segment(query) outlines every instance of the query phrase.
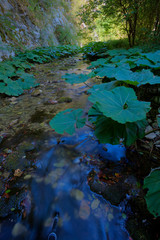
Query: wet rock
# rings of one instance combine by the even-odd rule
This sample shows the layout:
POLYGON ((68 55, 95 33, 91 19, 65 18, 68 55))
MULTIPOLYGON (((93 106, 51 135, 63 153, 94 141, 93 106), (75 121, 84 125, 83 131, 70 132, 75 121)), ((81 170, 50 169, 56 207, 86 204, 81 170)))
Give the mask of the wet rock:
POLYGON ((11 105, 12 104, 16 104, 17 102, 17 98, 15 97, 14 97, 10 98, 11 105))
POLYGON ((159 140, 154 143, 157 148, 160 148, 160 140, 159 140))
POLYGON ((149 132, 153 130, 153 129, 149 124, 149 127, 148 125, 145 131, 145 132, 147 135, 145 136, 147 139, 151 139, 151 140, 157 137, 157 136, 154 132, 152 133, 147 134, 149 132))
POLYGON ((94 181, 90 186, 91 190, 97 193, 97 194, 101 194, 105 199, 111 203, 111 204, 116 205, 120 204, 120 203, 126 196, 127 191, 128 193, 129 187, 126 185, 121 183, 113 184, 115 185, 104 184, 100 182, 96 181, 94 181))
POLYGON ((30 117, 29 122, 36 123, 36 122, 40 123, 44 121, 45 119, 49 117, 47 113, 43 110, 37 110, 31 115, 31 119, 30 117))
POLYGON ((27 228, 23 225, 20 223, 16 223, 14 226, 13 231, 12 229, 12 233, 13 237, 16 237, 21 236, 21 237, 25 236, 27 232, 27 228))
POLYGON ((25 154, 22 152, 20 152, 16 151, 12 153, 7 156, 6 161, 4 165, 5 168, 10 171, 18 169, 23 169, 28 166, 30 166, 30 164, 28 160, 26 158, 25 154))
POLYGON ((59 103, 63 103, 64 102, 68 103, 72 102, 72 98, 68 97, 61 97, 58 101, 59 103))
POLYGON ((139 196, 138 197, 134 197, 130 199, 126 207, 126 212, 129 217, 127 221, 127 229, 134 240, 138 240, 140 239, 145 240, 149 240, 156 239, 156 234, 159 229, 159 226, 156 226, 156 221, 154 220, 152 215, 148 212, 145 200, 143 197, 139 196), (136 228, 136 232, 135 230, 136 228))
POLYGON ((151 140, 156 138, 158 136, 154 133, 151 133, 145 136, 146 138, 151 140))
POLYGON ((13 195, 9 196, 9 197, 8 199, 2 198, 1 197, 0 206, 0 217, 4 218, 5 217, 6 217, 11 214, 12 214, 12 209, 16 209, 17 210, 22 211, 22 205, 21 207, 20 203, 25 197, 26 193, 22 192, 23 193, 18 193, 17 195, 13 195))
POLYGON ((39 89, 35 89, 31 94, 31 96, 35 97, 40 95, 42 92, 43 91, 39 89))
POLYGON ((32 143, 24 141, 24 142, 19 145, 18 150, 21 152, 27 152, 31 151, 35 149, 35 147, 32 143))
POLYGON ((58 101, 57 100, 53 100, 51 99, 47 101, 46 104, 53 104, 53 105, 58 103, 58 101))

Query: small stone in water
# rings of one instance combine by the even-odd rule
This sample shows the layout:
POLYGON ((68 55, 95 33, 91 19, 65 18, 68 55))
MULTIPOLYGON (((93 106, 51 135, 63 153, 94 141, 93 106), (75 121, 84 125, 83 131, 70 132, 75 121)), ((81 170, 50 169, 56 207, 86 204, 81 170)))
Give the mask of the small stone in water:
POLYGON ((28 180, 31 179, 32 176, 30 175, 26 175, 24 178, 24 180, 28 180))
POLYGON ((25 226, 20 223, 16 223, 13 228, 12 232, 12 236, 14 237, 23 236, 27 233, 27 230, 25 226))

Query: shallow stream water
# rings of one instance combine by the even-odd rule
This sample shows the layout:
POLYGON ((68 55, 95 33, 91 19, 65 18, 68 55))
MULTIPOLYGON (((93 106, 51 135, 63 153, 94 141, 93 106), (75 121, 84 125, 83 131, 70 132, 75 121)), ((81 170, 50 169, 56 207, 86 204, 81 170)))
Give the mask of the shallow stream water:
MULTIPOLYGON (((0 113, 3 118, 2 120, 3 126, 2 132, 9 134, 9 141, 3 144, 2 151, 7 147, 7 156, 19 151, 18 146, 22 144, 19 136, 23 135, 23 131, 24 125, 29 133, 24 136, 25 141, 31 144, 35 147, 37 155, 33 162, 27 166, 22 164, 23 159, 29 162, 26 156, 17 159, 12 159, 17 163, 9 165, 10 171, 7 164, 6 156, 1 157, 2 169, 4 172, 8 171, 10 177, 7 181, 12 194, 7 198, 2 197, 1 202, 1 208, 8 209, 1 219, 0 236, 0 240, 23 239, 34 240, 43 239, 47 239, 52 228, 55 211, 59 213, 59 217, 57 231, 57 240, 128 240, 129 236, 125 228, 125 219, 120 207, 113 206, 102 197, 100 192, 97 194, 92 192, 88 184, 88 174, 92 171, 93 165, 89 163, 88 158, 92 157, 94 159, 98 158, 100 149, 97 141, 94 139, 92 131, 86 127, 78 131, 72 136, 60 136, 55 134, 49 127, 48 122, 57 111, 72 107, 88 107, 86 91, 87 87, 80 84, 74 87, 66 83, 59 77, 67 72, 74 72, 78 73, 87 72, 87 64, 77 58, 73 63, 72 69, 66 59, 61 61, 61 66, 54 63, 37 66, 36 71, 37 78, 40 83, 41 92, 37 95, 31 97, 32 91, 15 99, 15 104, 10 104, 8 99, 4 99, 3 106, 0 113), (18 177, 14 180, 14 184, 10 183, 13 173, 18 167, 23 172, 22 176, 18 177), (37 128, 42 130, 43 139, 35 138, 34 132, 37 128), (60 103, 59 99, 63 96, 72 98, 72 102, 68 103, 60 103), (44 113, 45 110, 44 119, 40 116, 36 118, 37 113, 44 113), (9 129, 8 125, 17 118, 13 125, 9 129), (28 134, 33 131, 33 135, 28 134), (20 131, 22 134, 18 135, 20 131)), ((2 183, 7 180, 2 176, 2 183)), ((104 161, 101 157, 98 162, 104 161)))
POLYGON ((24 180, 27 193, 24 204, 28 215, 24 219, 18 218, 15 220, 9 220, 7 229, 4 227, 2 222, 2 229, 5 228, 7 232, 2 232, 4 236, 0 239, 6 239, 6 234, 8 235, 7 239, 46 239, 52 228, 54 213, 58 211, 60 216, 59 218, 57 232, 57 236, 59 240, 68 240, 75 239, 80 240, 85 239, 100 240, 112 240, 116 239, 121 240, 126 240, 130 238, 125 228, 125 220, 121 211, 120 207, 113 206, 99 195, 92 192, 89 188, 87 178, 92 166, 85 161, 83 153, 92 154, 98 144, 89 137, 88 138, 89 132, 88 128, 86 131, 79 132, 72 137, 64 138, 62 143, 57 144, 56 139, 50 139, 49 144, 51 145, 51 149, 42 153, 40 158, 36 162, 37 169, 28 176, 29 180, 24 180), (89 149, 85 148, 90 142, 92 140, 92 145, 89 149), (83 138, 86 139, 84 143, 78 144, 83 138), (69 143, 77 143, 76 148, 69 143), (18 220, 19 224, 15 223, 18 220))

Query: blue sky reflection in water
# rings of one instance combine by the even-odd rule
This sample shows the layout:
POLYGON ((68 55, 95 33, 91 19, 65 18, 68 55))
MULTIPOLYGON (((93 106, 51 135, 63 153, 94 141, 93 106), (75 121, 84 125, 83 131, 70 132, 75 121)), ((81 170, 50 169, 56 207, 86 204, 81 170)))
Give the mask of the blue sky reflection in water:
POLYGON ((56 144, 49 150, 45 152, 37 162, 37 169, 28 183, 29 184, 28 197, 31 202, 30 212, 28 214, 25 220, 21 220, 18 232, 15 231, 17 224, 15 224, 12 230, 12 235, 11 239, 25 239, 30 240, 47 239, 48 234, 50 233, 53 221, 53 215, 56 210, 60 213, 60 218, 58 223, 57 234, 58 240, 128 240, 129 238, 128 234, 124 227, 125 221, 123 218, 119 208, 111 205, 100 196, 92 192, 89 187, 87 181, 87 176, 92 167, 82 162, 77 161, 82 154, 80 151, 84 146, 89 147, 87 151, 96 152, 97 143, 93 141, 90 147, 88 143, 91 139, 86 140, 78 146, 70 145, 78 141, 85 139, 84 135, 79 137, 75 136, 67 138, 64 138, 60 144, 56 144), (21 234, 19 230, 24 228, 21 234))

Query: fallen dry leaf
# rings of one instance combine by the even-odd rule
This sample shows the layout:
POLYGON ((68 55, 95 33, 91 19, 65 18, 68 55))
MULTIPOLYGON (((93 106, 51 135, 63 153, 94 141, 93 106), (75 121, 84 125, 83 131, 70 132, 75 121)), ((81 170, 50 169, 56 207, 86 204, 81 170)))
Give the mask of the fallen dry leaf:
POLYGON ((14 173, 14 177, 20 177, 23 173, 20 169, 16 169, 14 173))

